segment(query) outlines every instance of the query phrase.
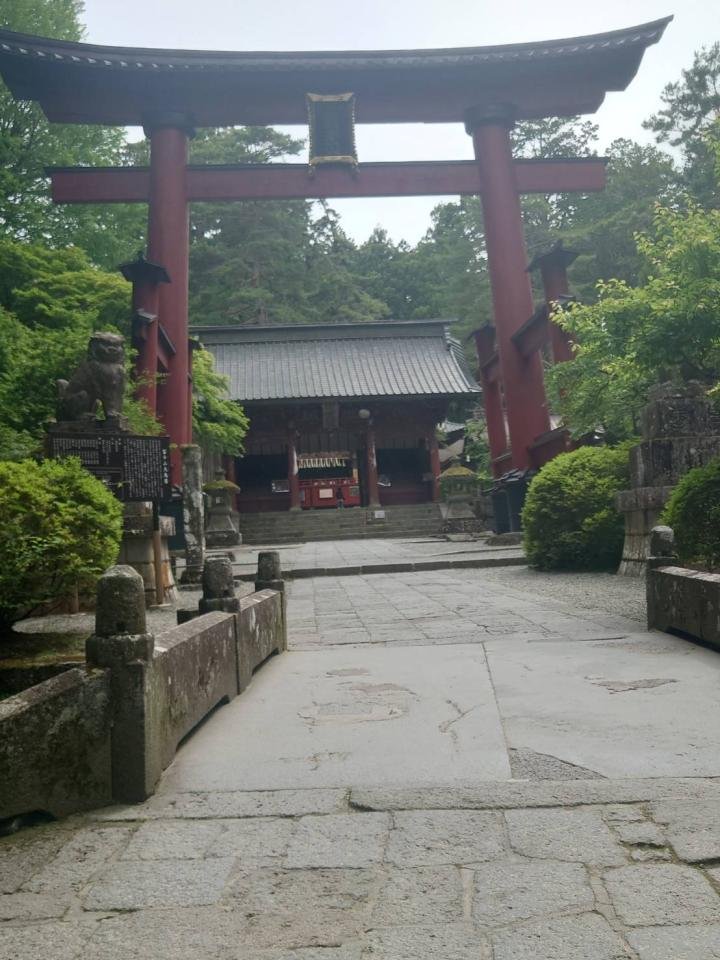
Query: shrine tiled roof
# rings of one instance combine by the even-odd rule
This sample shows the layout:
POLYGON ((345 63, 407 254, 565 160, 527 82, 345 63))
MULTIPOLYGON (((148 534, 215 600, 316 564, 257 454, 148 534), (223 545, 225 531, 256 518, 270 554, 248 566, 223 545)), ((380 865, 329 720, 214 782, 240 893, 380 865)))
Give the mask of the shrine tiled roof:
POLYGON ((408 397, 459 397, 476 395, 480 390, 467 367, 460 345, 449 335, 447 319, 426 321, 281 326, 197 327, 192 331, 215 357, 216 370, 228 377, 231 398, 244 403, 307 399, 348 399, 408 397))

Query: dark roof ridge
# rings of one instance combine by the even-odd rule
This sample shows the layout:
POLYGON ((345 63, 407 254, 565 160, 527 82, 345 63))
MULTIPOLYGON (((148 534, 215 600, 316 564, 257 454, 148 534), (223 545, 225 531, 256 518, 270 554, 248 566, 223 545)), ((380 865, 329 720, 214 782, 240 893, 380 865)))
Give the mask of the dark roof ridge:
POLYGON ((206 336, 214 342, 249 340, 263 341, 280 339, 311 340, 365 339, 394 337, 403 338, 426 336, 447 337, 447 327, 456 322, 457 318, 430 318, 409 320, 391 320, 308 324, 302 323, 291 324, 191 325, 190 332, 201 339, 206 336))
POLYGON ((296 67, 304 61, 310 66, 327 61, 366 61, 376 67, 383 59, 392 60, 394 67, 401 61, 419 60, 426 64, 435 59, 467 57, 518 54, 527 54, 533 51, 554 51, 558 53, 579 53, 573 47, 637 43, 645 42, 664 30, 673 17, 668 16, 656 20, 610 31, 572 37, 508 44, 498 44, 485 46, 411 49, 285 51, 242 51, 130 47, 96 44, 64 40, 0 29, 0 47, 11 53, 10 44, 51 52, 55 58, 64 59, 63 55, 84 58, 88 62, 98 59, 97 66, 113 66, 113 58, 131 57, 170 61, 174 59, 221 64, 223 60, 235 60, 239 67, 244 60, 251 66, 253 62, 267 60, 275 69, 283 62, 295 62, 296 67))

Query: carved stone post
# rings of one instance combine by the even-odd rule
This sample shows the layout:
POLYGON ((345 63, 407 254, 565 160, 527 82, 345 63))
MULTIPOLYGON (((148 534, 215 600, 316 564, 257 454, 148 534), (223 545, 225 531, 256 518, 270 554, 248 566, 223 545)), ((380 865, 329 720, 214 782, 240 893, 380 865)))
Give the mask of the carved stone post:
POLYGON ((186 563, 181 579, 182 583, 199 583, 202 577, 205 555, 204 511, 202 464, 202 454, 199 446, 190 444, 182 447, 183 505, 186 563))
POLYGON ((108 569, 98 581, 95 634, 86 641, 87 665, 110 669, 110 681, 112 721, 111 765, 113 799, 119 802, 140 802, 150 795, 161 773, 161 766, 147 729, 148 667, 153 658, 154 638, 147 633, 143 578, 132 567, 119 565, 108 569))
POLYGON ((259 552, 255 588, 256 592, 268 589, 274 590, 280 593, 282 601, 283 631, 286 631, 286 603, 285 584, 282 576, 280 554, 276 551, 259 552))
POLYGON ((654 526, 650 534, 649 553, 646 564, 647 629, 666 630, 670 624, 669 619, 664 613, 663 597, 659 595, 657 578, 654 574, 658 568, 676 564, 677 560, 675 549, 674 531, 669 526, 654 526))

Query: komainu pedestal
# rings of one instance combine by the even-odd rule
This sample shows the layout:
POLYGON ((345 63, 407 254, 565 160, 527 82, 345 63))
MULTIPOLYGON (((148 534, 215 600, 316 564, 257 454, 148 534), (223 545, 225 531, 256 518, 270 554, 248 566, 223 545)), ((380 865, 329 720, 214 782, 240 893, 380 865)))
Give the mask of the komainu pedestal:
POLYGON ((720 454, 720 437, 705 391, 699 383, 690 382, 684 385, 662 384, 652 390, 641 420, 643 442, 631 449, 630 460, 631 489, 618 493, 616 507, 625 517, 625 537, 622 559, 618 573, 631 576, 644 575, 651 533, 676 483, 690 469, 703 465, 720 454))

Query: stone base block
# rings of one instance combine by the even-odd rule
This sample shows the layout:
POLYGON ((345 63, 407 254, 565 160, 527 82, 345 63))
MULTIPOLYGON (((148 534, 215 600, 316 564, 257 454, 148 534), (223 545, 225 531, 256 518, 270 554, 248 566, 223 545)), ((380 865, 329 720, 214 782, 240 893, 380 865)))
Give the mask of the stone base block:
MULTIPOLYGON (((147 606, 156 605, 155 569, 152 530, 152 522, 149 531, 143 529, 141 525, 124 531, 117 563, 132 566, 143 578, 147 606)), ((167 536, 169 528, 167 522, 163 527, 163 521, 169 521, 174 530, 174 523, 171 518, 162 517, 161 522, 161 560, 165 603, 175 603, 179 599, 169 555, 167 536)))

